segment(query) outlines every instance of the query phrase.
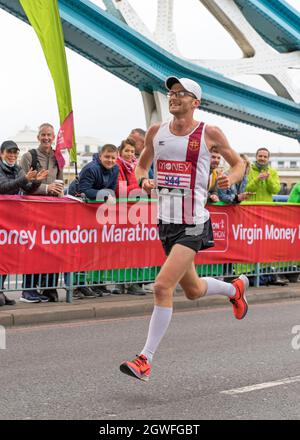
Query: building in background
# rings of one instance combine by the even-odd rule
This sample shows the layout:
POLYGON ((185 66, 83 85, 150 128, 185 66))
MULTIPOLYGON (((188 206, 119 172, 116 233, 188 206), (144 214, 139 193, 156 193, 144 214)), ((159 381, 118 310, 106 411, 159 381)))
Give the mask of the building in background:
MULTIPOLYGON (((101 148, 105 142, 93 137, 87 136, 76 136, 77 148, 77 163, 78 173, 82 168, 82 167, 92 160, 93 154, 99 152, 101 148)), ((38 142, 37 137, 38 131, 34 130, 27 126, 26 126, 21 130, 14 136, 11 139, 16 142, 20 149, 20 157, 25 153, 31 149, 38 147, 38 142)), ((75 169, 73 165, 69 167, 69 154, 66 150, 63 154, 65 159, 66 163, 64 170, 64 179, 66 184, 74 178, 75 173, 75 169)))

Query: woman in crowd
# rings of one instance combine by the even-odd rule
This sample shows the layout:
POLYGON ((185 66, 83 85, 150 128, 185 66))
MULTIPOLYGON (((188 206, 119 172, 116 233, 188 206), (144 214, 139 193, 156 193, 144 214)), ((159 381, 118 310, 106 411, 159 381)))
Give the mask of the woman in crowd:
MULTIPOLYGON (((20 149, 14 141, 9 140, 3 142, 0 148, 0 194, 4 195, 29 194, 35 191, 40 185, 42 180, 48 175, 48 171, 44 170, 38 172, 31 169, 25 174, 22 168, 17 164, 17 160, 20 149)), ((7 305, 11 305, 15 304, 15 300, 9 300, 2 291, 6 275, 2 275, 0 278, 0 306, 7 305)))
POLYGON ((17 164, 17 160, 20 149, 14 141, 9 140, 2 143, 0 150, 1 150, 0 171, 0 194, 12 195, 25 193, 29 194, 33 192, 41 185, 41 181, 48 175, 48 171, 42 170, 38 172, 31 169, 25 174, 22 168, 17 164))
MULTIPOLYGON (((122 141, 119 150, 119 155, 116 163, 118 164, 119 168, 118 182, 117 193, 118 197, 130 197, 130 192, 136 189, 140 190, 137 180, 135 176, 135 170, 137 163, 135 147, 136 144, 134 139, 128 138, 122 141)), ((145 292, 141 284, 130 284, 127 288, 127 293, 134 295, 145 295, 145 292)), ((124 285, 117 285, 113 292, 114 293, 120 292, 124 292, 124 285)))
POLYGON ((125 189, 127 190, 126 195, 129 195, 130 191, 134 189, 138 189, 139 187, 137 180, 135 176, 135 169, 137 164, 137 160, 135 154, 135 141, 129 138, 122 141, 119 150, 119 155, 116 163, 117 163, 119 167, 118 184, 118 191, 119 195, 123 195, 120 193, 122 185, 126 184, 127 188, 125 189))

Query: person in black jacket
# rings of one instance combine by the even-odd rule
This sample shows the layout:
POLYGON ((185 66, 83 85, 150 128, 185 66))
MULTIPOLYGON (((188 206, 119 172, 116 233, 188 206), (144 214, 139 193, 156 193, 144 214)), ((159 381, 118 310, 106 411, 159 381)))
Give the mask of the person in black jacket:
MULTIPOLYGON (((40 186, 41 182, 47 175, 49 171, 42 170, 38 172, 31 169, 25 174, 22 168, 16 164, 19 152, 19 148, 15 142, 11 140, 7 140, 2 143, 0 149, 1 154, 0 161, 0 194, 7 195, 12 195, 25 193, 29 194, 35 191, 40 186)), ((7 305, 14 305, 15 301, 7 298, 2 291, 6 275, 2 275, 0 278, 0 306, 7 305)))
POLYGON ((14 141, 9 140, 3 142, 0 149, 1 153, 0 168, 0 194, 12 195, 24 193, 30 194, 36 190, 40 186, 41 182, 47 175, 49 171, 42 170, 38 172, 31 169, 25 174, 22 168, 16 164, 19 152, 20 151, 17 145, 14 141))

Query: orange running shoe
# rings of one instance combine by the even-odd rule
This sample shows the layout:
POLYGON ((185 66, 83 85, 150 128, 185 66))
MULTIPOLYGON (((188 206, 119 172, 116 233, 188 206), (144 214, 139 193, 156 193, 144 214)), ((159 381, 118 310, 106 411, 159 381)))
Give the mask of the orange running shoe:
POLYGON ((151 370, 151 366, 148 362, 147 357, 142 354, 141 354, 131 361, 126 361, 121 364, 120 367, 121 372, 144 381, 148 381, 150 376, 151 370))
POLYGON ((230 299, 231 304, 232 302, 233 308, 233 312, 236 318, 240 320, 244 318, 247 313, 248 309, 248 305, 245 293, 247 288, 249 287, 249 282, 248 278, 244 275, 241 275, 240 277, 232 281, 232 283, 236 290, 236 293, 234 297, 230 299))

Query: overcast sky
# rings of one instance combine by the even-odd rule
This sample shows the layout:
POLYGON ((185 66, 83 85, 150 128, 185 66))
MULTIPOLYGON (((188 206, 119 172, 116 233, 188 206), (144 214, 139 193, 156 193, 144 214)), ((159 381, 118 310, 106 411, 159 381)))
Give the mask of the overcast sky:
MULTIPOLYGON (((11 138, 26 125, 35 130, 40 123, 47 121, 53 123, 57 130, 59 126, 59 119, 53 83, 37 38, 31 27, 11 15, 0 9, 0 55, 1 59, 0 82, 0 141, 11 138)), ((104 142, 110 142, 118 145, 134 126, 145 128, 145 121, 141 95, 138 90, 117 78, 67 48, 67 55, 75 120, 76 136, 93 136, 104 142)), ((175 0, 175 29, 180 50, 187 58, 241 58, 241 52, 230 36, 208 12, 198 0, 175 0)), ((253 151, 264 145, 274 151, 300 151, 299 145, 296 141, 204 112, 200 111, 197 117, 222 128, 233 147, 240 152, 253 151)), ((131 0, 129 1, 152 32, 155 26, 156 0, 131 0)), ((260 78, 247 79, 247 83, 273 93, 272 89, 260 78)), ((300 11, 300 0, 287 0, 290 4, 300 11)), ((294 71, 293 82, 300 84, 300 72, 294 71)), ((93 0, 95 4, 102 5, 101 0, 93 0)))

